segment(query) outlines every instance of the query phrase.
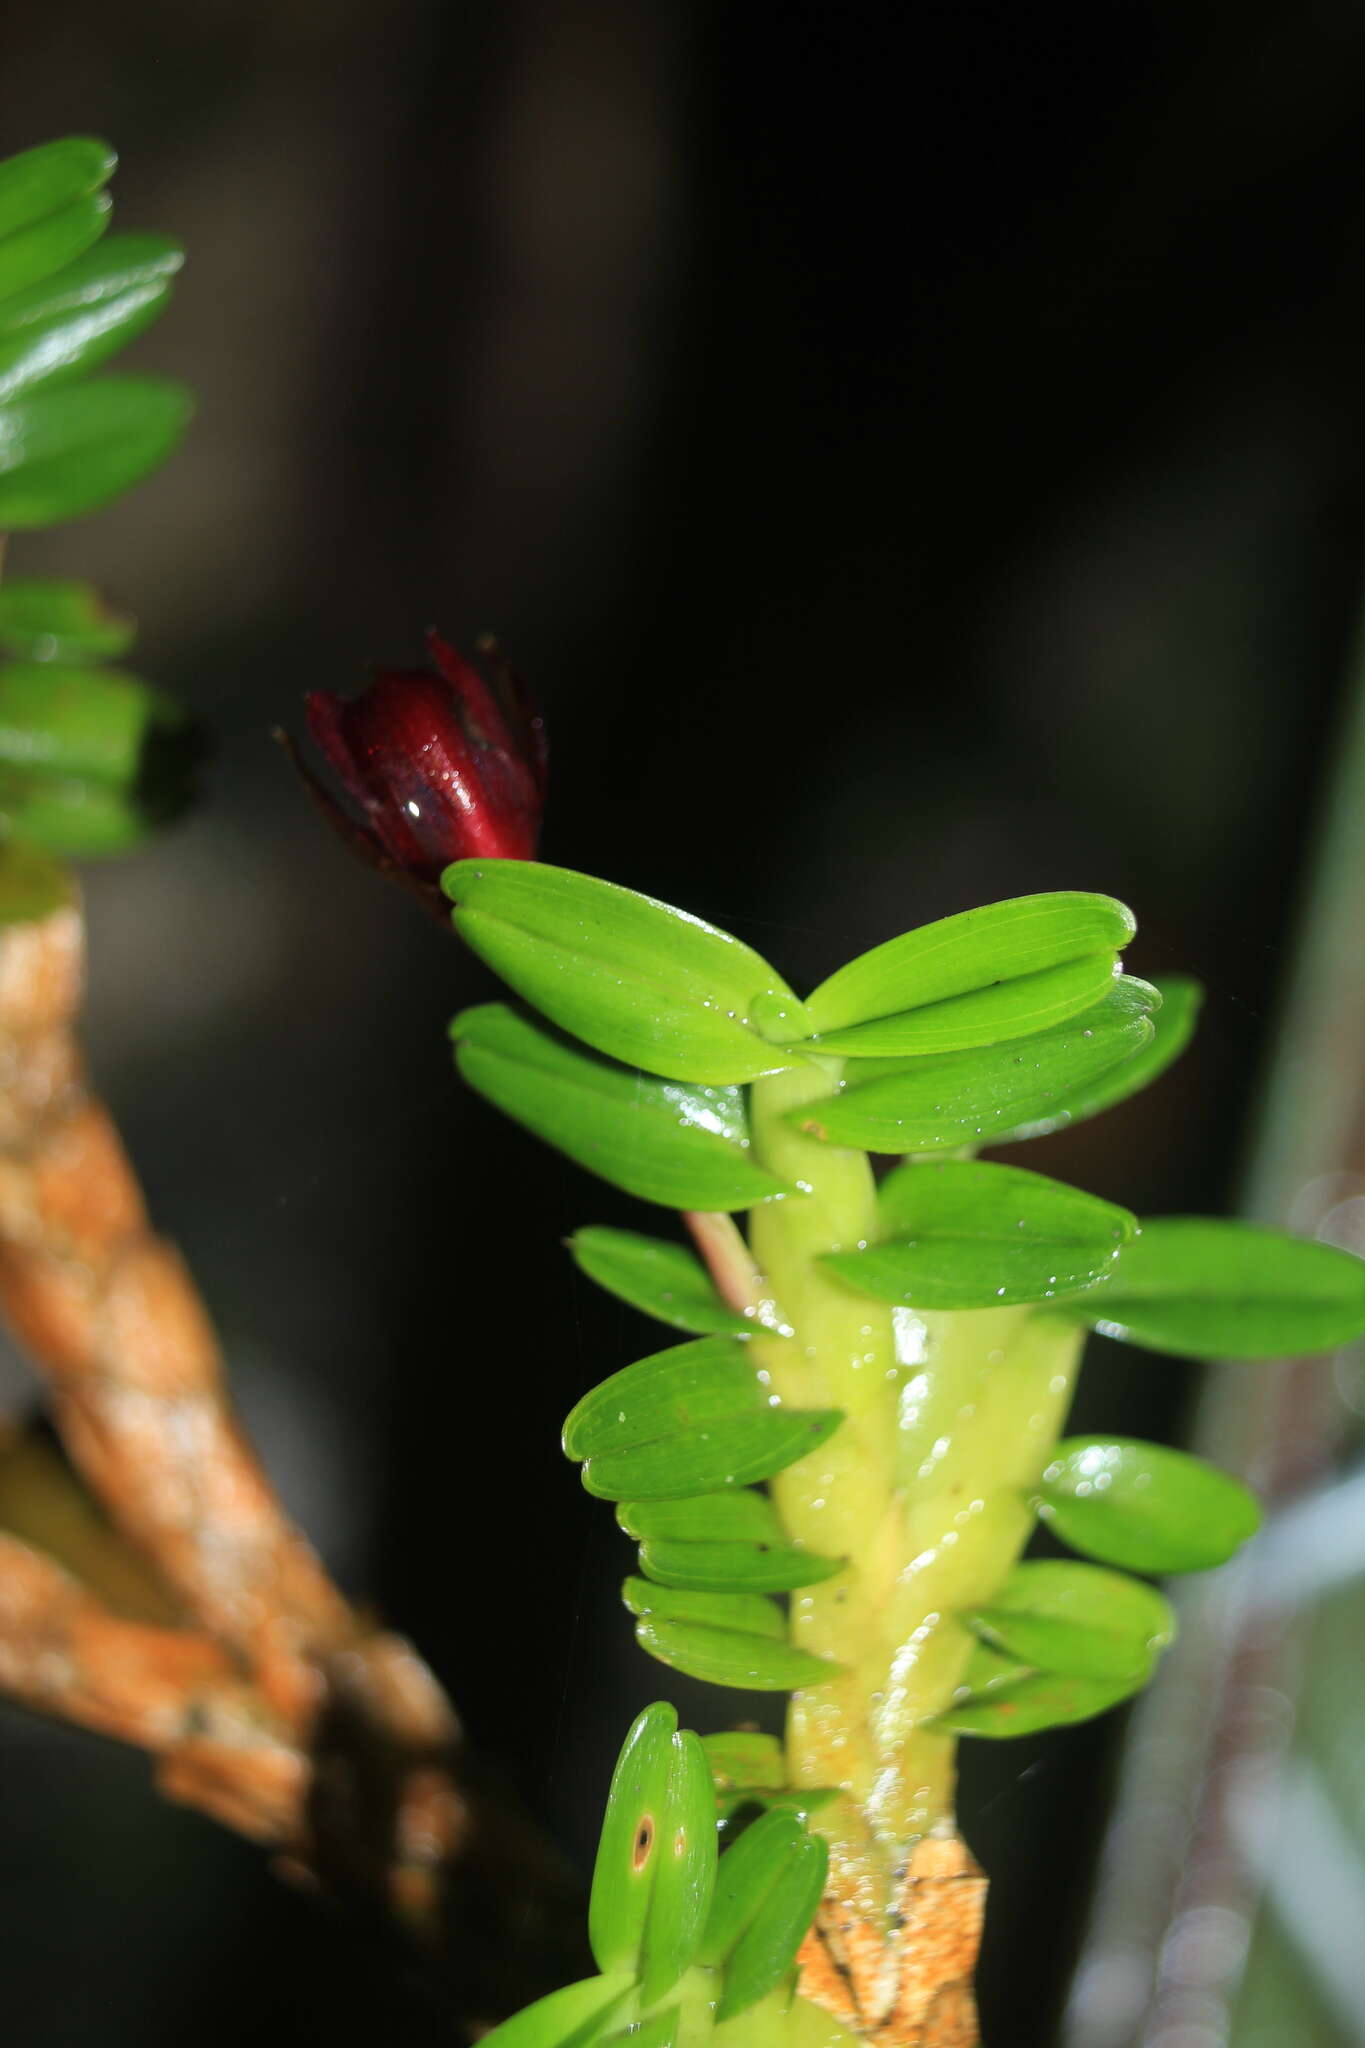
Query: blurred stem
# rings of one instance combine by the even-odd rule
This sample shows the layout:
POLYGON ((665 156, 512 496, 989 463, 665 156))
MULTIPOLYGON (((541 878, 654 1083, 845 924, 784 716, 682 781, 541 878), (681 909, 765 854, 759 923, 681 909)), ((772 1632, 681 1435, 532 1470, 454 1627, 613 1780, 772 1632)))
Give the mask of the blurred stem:
POLYGON ((846 1797, 822 1811, 818 1823, 831 1841, 830 1894, 889 1942, 907 1859, 917 1839, 952 1829, 955 1742, 933 1724, 954 1698, 973 1639, 960 1614, 992 1597, 1022 1549, 1034 1522, 1026 1498, 1062 1428, 1082 1335, 1028 1307, 934 1315, 890 1308, 857 1294, 818 1263, 821 1253, 858 1247, 876 1235, 875 1185, 867 1156, 811 1138, 786 1120, 788 1112, 829 1093, 839 1065, 829 1062, 760 1079, 751 1090, 755 1158, 801 1192, 755 1209, 750 1222, 754 1256, 795 1329, 791 1341, 755 1338, 755 1354, 784 1402, 843 1408, 846 1419, 825 1446, 772 1481, 773 1495, 794 1541, 849 1559, 845 1573, 792 1597, 792 1634, 803 1647, 841 1662, 841 1675, 794 1695, 787 1729, 792 1782, 840 1786, 846 1797))

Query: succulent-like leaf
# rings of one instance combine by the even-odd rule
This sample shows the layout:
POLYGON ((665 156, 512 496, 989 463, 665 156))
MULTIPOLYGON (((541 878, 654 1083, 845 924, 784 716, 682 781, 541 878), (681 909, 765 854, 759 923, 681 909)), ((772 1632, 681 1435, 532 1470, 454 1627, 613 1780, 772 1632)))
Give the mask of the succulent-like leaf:
POLYGON ((727 1307, 699 1259, 680 1245, 605 1226, 589 1226, 578 1229, 568 1243, 577 1265, 598 1284, 640 1311, 672 1326, 699 1334, 751 1334, 755 1324, 727 1307))
POLYGON ((117 155, 104 140, 83 135, 57 139, 0 160, 0 237, 7 238, 105 186, 117 165, 117 155))
POLYGON ((702 1959, 723 1972, 723 1990, 716 2016, 723 2021, 745 2011, 777 1987, 788 1975, 821 1900, 828 1866, 828 1846, 822 1838, 810 1833, 793 1809, 776 1808, 756 1819, 722 1857, 712 1909, 701 1951, 702 1959))
POLYGON ((1120 1064, 1108 1068, 1096 1078, 1060 1093, 1047 1114, 995 1134, 992 1144, 1021 1141, 1048 1134, 1102 1112, 1154 1083, 1183 1052, 1194 1032, 1203 998, 1199 983, 1185 976, 1160 976, 1153 983, 1163 1000, 1151 1016, 1155 1034, 1146 1046, 1120 1064))
POLYGON ((818 1447, 839 1424, 841 1410, 792 1410, 775 1401, 764 1375, 750 1363, 743 1340, 714 1337, 679 1346, 624 1368, 584 1396, 565 1422, 563 1442, 567 1455, 584 1464, 583 1481, 589 1492, 611 1499, 667 1499, 743 1485, 768 1477, 818 1447))
POLYGON ((1204 1358, 1274 1356, 1329 1349, 1365 1334, 1365 1260, 1330 1246, 1227 1220, 1169 1217, 1144 1224, 1139 1239, 1125 1247, 1101 1297, 1057 1303, 1058 1312, 1154 1350, 1204 1358))
POLYGON ((1204 1569, 1224 1563, 1257 1531, 1261 1514, 1254 1496, 1238 1480, 1185 1453, 1135 1439, 1115 1437, 1073 1437, 1059 1442, 1041 1478, 1033 1503, 1040 1518, 1070 1546, 1107 1564, 1156 1575, 1204 1569))
POLYGON ((751 1594, 732 1594, 664 1588, 635 1576, 622 1582, 622 1599, 628 1610, 638 1618, 692 1624, 707 1628, 740 1630, 747 1635, 782 1645, 786 1637, 786 1620, 782 1609, 774 1600, 751 1594))
POLYGON ((527 860, 459 861, 445 871, 441 885, 457 904, 453 921, 467 942, 510 986, 564 1029, 609 1056, 672 1080, 719 1085, 738 1084, 791 1065, 795 1056, 779 1053, 750 1022, 750 1007, 758 997, 797 1002, 766 961, 730 935, 662 902, 598 879, 527 860))
POLYGON ((154 728, 181 729, 186 715, 173 699, 128 672, 43 662, 4 662, 0 664, 0 761, 12 767, 127 786, 135 780, 148 739, 154 728))
POLYGON ((1159 1653, 1175 1638, 1176 1624, 1172 1607, 1154 1587, 1124 1574, 1068 1560, 1039 1560, 1018 1564, 989 1603, 965 1613, 963 1619, 987 1642, 1020 1661, 1043 1670, 1102 1680, 1133 1678, 1143 1682, 1159 1653))
POLYGON ((678 1721, 674 1708, 660 1701, 644 1709, 632 1724, 615 1767, 600 1837, 589 1908, 589 1937, 594 1959, 603 1971, 638 1973, 650 1901, 660 1860, 667 1852, 664 1846, 671 1752, 678 1721))
POLYGON ((775 1737, 755 1730, 741 1729, 722 1731, 701 1737, 717 1791, 724 1793, 754 1789, 781 1790, 786 1789, 786 1760, 782 1742, 775 1737))
POLYGON ((844 1560, 822 1556, 787 1542, 773 1507, 766 1497, 745 1488, 732 1493, 700 1495, 690 1499, 623 1503, 617 1510, 618 1523, 641 1542, 640 1558, 643 1571, 662 1586, 703 1591, 764 1593, 786 1591, 824 1580, 844 1568, 844 1560))
POLYGON ((1029 1035, 1063 1022, 1102 1000, 1118 969, 1114 953, 1102 952, 896 1013, 801 1042, 798 1049, 855 1058, 935 1055, 983 1046, 1029 1035))
POLYGON ((999 902, 937 921, 893 939, 854 960, 825 981, 805 1003, 814 1030, 823 1037, 911 1011, 1043 973, 1088 956, 1111 956, 1131 938, 1137 926, 1130 912, 1112 898, 1080 892, 1055 892, 999 902))
POLYGON ((25 660, 68 664, 116 659, 129 651, 136 637, 136 622, 128 615, 113 611, 93 585, 71 579, 7 578, 0 585, 0 651, 25 660))
POLYGON ((1013 1130, 1022 1120, 1043 1116, 1068 1091, 1119 1065, 1150 1043, 1155 992, 1142 982, 1121 976, 1101 1002, 1068 1022, 1031 1036, 982 1049, 900 1061, 857 1061, 840 1091, 788 1113, 788 1121, 811 1136, 883 1153, 908 1153, 993 1143, 997 1132, 1013 1130))
POLYGON ((648 1907, 641 1953, 641 2001, 647 2007, 669 1991, 695 1959, 709 1916, 717 1867, 716 1823, 710 1768, 698 1737, 689 1730, 674 1735, 670 1750, 663 1833, 648 1907))
POLYGON ((178 443, 190 416, 191 400, 182 386, 161 378, 105 378, 34 396, 0 408, 0 529, 33 528, 96 510, 154 470, 178 443))
POLYGON ((106 230, 112 207, 108 196, 98 192, 84 195, 0 239, 0 298, 22 292, 82 256, 106 230))
POLYGON ((635 1974, 614 1973, 582 1981, 546 1995, 482 2037, 486 2048, 589 2048, 637 1991, 635 1974))
POLYGON ((821 1261, 859 1291, 875 1299, 939 1310, 960 1310, 1041 1301, 1110 1279, 1121 1247, 1136 1233, 1136 1221, 1128 1212, 1072 1187, 1022 1169, 973 1161, 938 1161, 905 1165, 887 1177, 878 1202, 882 1241, 861 1249, 826 1255, 821 1261))
POLYGON ((743 1092, 655 1080, 579 1048, 525 1014, 499 1003, 465 1010, 451 1025, 459 1071, 473 1088, 509 1116, 604 1179, 645 1200, 685 1209, 730 1210, 750 1206, 784 1190, 781 1183, 751 1163, 743 1092))
POLYGON ((675 2005, 611 2033, 597 2037, 593 2048, 675 2048, 681 2023, 681 2006, 675 2005))
POLYGON ((171 290, 171 279, 183 262, 183 252, 167 238, 148 235, 111 236, 48 277, 0 301, 0 403, 42 386, 53 387, 89 373, 141 332, 162 310, 171 290))
POLYGON ((637 1621, 635 1632, 640 1647, 664 1664, 698 1680, 730 1688, 763 1691, 785 1691, 817 1685, 836 1675, 841 1667, 830 1660, 819 1658, 789 1643, 719 1626, 671 1620, 654 1613, 637 1621))
POLYGON ((954 1705, 938 1717, 935 1725, 954 1734, 1007 1740, 1092 1718, 1132 1696, 1145 1682, 1147 1673, 1105 1678, 1038 1670, 983 1643, 973 1653, 954 1705))

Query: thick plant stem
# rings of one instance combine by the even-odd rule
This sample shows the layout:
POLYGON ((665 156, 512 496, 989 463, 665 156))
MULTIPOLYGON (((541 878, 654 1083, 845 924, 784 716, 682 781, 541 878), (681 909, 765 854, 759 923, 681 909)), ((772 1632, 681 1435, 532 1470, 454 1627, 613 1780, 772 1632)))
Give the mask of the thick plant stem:
POLYGON ((1081 1341, 1079 1333, 1029 1307, 925 1314, 868 1300, 818 1263, 822 1253, 857 1248, 876 1234, 875 1186, 867 1157, 808 1135, 788 1113, 828 1095, 838 1067, 830 1063, 765 1077, 752 1087, 753 1144, 758 1160, 799 1192, 752 1212, 751 1241, 756 1261, 795 1332, 789 1339, 755 1338, 755 1353, 784 1402, 841 1407, 847 1418, 826 1445, 773 1481, 773 1495, 794 1540, 849 1561, 845 1572, 792 1597, 794 1640, 844 1667, 834 1679, 794 1695, 788 1726, 789 1768, 797 1785, 838 1785, 844 1796, 818 1816, 832 1848, 828 1898, 845 1936, 841 1967, 851 1976, 860 2019, 885 2024, 908 1994, 906 1886, 922 1880, 915 1845, 953 1832, 954 1740, 935 1721, 952 1703, 974 1640, 963 1616, 992 1597, 1022 1550, 1032 1524, 1027 1495, 1063 1425, 1081 1341))

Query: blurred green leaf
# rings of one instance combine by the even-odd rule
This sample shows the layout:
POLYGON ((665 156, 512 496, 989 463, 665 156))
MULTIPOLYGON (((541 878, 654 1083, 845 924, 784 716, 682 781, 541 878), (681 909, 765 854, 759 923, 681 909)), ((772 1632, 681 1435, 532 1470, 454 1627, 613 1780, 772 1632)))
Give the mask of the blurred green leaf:
POLYGON ((1040 1519, 1070 1546, 1105 1563, 1156 1575, 1204 1569, 1225 1563, 1257 1530, 1261 1514, 1254 1496, 1240 1482, 1185 1453, 1135 1439, 1112 1437, 1073 1437, 1060 1442, 1042 1476, 1033 1502, 1040 1519))
POLYGON ((1064 1094, 1133 1056, 1152 1040, 1151 995, 1146 984, 1126 977, 1118 979, 1101 1003, 1068 1022, 1032 1036, 983 1049, 898 1061, 858 1061, 840 1092, 788 1113, 787 1122, 812 1136, 881 1153, 909 1153, 993 1143, 998 1130, 1011 1130, 1025 1118, 1041 1117, 1064 1094))
POLYGON ((1186 976, 1163 976, 1153 981, 1163 1001, 1152 1015, 1154 1036, 1142 1050, 1090 1081, 1064 1091, 1053 1102, 1047 1114, 993 1135, 992 1144, 1011 1143, 1045 1135, 1102 1112, 1150 1085, 1180 1056, 1193 1035, 1202 1001, 1201 985, 1186 976))
POLYGON ((816 1448, 838 1427, 842 1411, 787 1409, 771 1396, 765 1375, 747 1361, 747 1347, 738 1339, 713 1337, 678 1346, 624 1368, 584 1396, 565 1422, 563 1441, 567 1456, 584 1463, 583 1482, 589 1492, 614 1500, 680 1497, 765 1479, 816 1448))
POLYGON ((0 403, 40 386, 53 387, 89 373, 130 341, 158 315, 169 296, 171 278, 183 263, 183 252, 166 238, 147 235, 111 236, 46 279, 0 301, 0 403))
POLYGON ((1116 955, 1106 951, 1033 973, 820 1036, 799 1049, 856 1058, 938 1055, 1023 1037, 1065 1021, 1101 1001, 1116 975, 1116 955))
POLYGON ((962 1310, 1041 1301, 1103 1280, 1111 1273, 1120 1248, 1136 1231, 1136 1221, 1128 1212, 1064 1184, 1022 1169, 973 1161, 940 1161, 905 1165, 886 1178, 879 1197, 879 1224, 886 1240, 859 1250, 826 1255, 820 1260, 860 1292, 875 1299, 939 1310, 962 1310))
POLYGON ((587 2048, 598 2039, 601 2030, 621 2009, 637 1988, 635 1975, 617 1973, 581 1981, 552 1993, 519 2012, 482 2037, 484 2048, 587 2048))
POLYGON ((978 1644, 969 1663, 955 1705, 937 1718, 935 1725, 952 1733, 995 1739, 1009 1739, 1092 1718, 1132 1696, 1145 1682, 1146 1674, 1111 1678, 1088 1677, 1035 1669, 984 1644, 978 1644))
POLYGON ((682 1246, 605 1226, 587 1226, 577 1230, 568 1242, 577 1264, 596 1283, 644 1313, 680 1329, 701 1334, 751 1334, 753 1323, 727 1307, 700 1261, 682 1246))
POLYGON ((701 1950, 702 1961, 723 1971, 723 1992, 716 2016, 723 2021, 747 2010, 779 1985, 793 1968, 798 1950, 814 1918, 823 1891, 828 1865, 828 1845, 810 1832, 792 1809, 773 1809, 752 1823, 721 1859, 714 1899, 701 1950))
POLYGON ((786 1790, 786 1761, 782 1743, 774 1736, 751 1730, 728 1730, 701 1737, 717 1790, 723 1792, 757 1789, 786 1790))
MULTIPOLYGON (((1130 911, 1110 897, 1079 892, 1053 892, 993 904, 919 927, 855 959, 824 982, 805 1003, 814 1030, 829 1043, 829 1036, 953 999, 990 991, 996 985, 1040 974, 1089 956, 1111 956, 1133 936, 1136 926, 1130 911)), ((876 1046, 860 1036, 859 1049, 872 1054, 876 1046)), ((889 1049, 895 1053, 903 1049, 898 1039, 889 1049)), ((970 1038, 966 1044, 989 1042, 970 1038)))
POLYGON ((0 408, 0 529, 35 528, 97 509, 154 470, 176 446, 188 421, 192 402, 184 388, 165 379, 107 378, 36 396, 0 408))
POLYGON ((657 1081, 580 1049, 519 1012, 499 1003, 466 1010, 452 1024, 458 1069, 469 1085, 509 1116, 604 1179, 643 1199, 681 1209, 730 1210, 749 1206, 783 1190, 781 1183, 752 1164, 745 1151, 749 1143, 743 1092, 657 1081))
POLYGON ((0 845, 0 926, 41 920, 75 901, 74 883, 68 871, 41 848, 20 840, 9 840, 0 845))
POLYGON ((29 661, 71 663, 116 659, 129 651, 136 637, 136 623, 130 616, 111 610, 93 584, 63 579, 7 578, 0 585, 0 650, 29 661))
POLYGON ((1137 1240, 1124 1248, 1101 1297, 1056 1302, 1057 1313, 1098 1326, 1103 1333, 1160 1351, 1203 1358, 1282 1356, 1332 1348, 1365 1334, 1365 1260, 1330 1246, 1231 1221, 1197 1218, 1167 1218, 1145 1223, 1137 1240))
POLYGON ((1100 1567, 1064 1560, 1038 1560, 1018 1565, 988 1604, 965 1612, 963 1618, 987 1642, 1022 1662, 1042 1670, 1104 1680, 1133 1678, 1144 1683, 1158 1653, 1175 1639, 1175 1613, 1162 1595, 1146 1583, 1100 1567))
POLYGON ((0 160, 0 237, 7 237, 78 200, 99 190, 110 179, 117 164, 117 155, 103 139, 75 135, 52 141, 0 160))
POLYGON ((465 860, 445 870, 441 885, 458 904, 452 919, 465 940, 511 987, 569 1033, 615 1059, 673 1080, 728 1086, 793 1064, 793 1056, 778 1053, 749 1023, 749 1006, 759 995, 797 1001, 768 964, 733 937, 674 907, 598 879, 524 860, 465 860))
POLYGON ((79 258, 105 233, 112 209, 110 199, 101 192, 81 197, 0 239, 0 298, 22 292, 79 258))
POLYGON ((595 2048, 675 2048, 681 2019, 681 2007, 675 2005, 612 2033, 597 2038, 595 2048))
POLYGON ((710 1768, 698 1737, 689 1730, 672 1737, 659 1853, 648 1907, 641 1954, 641 2001, 649 2006, 671 1989, 696 1957, 710 1910, 717 1867, 716 1821, 710 1768))
POLYGON ((660 1701, 645 1708, 630 1727, 615 1767, 599 1842, 589 1908, 589 1937, 594 1959, 603 1971, 638 1973, 649 1904, 663 1847, 663 1822, 666 1813, 672 1745, 677 1726, 676 1710, 660 1701))
POLYGON ((179 729, 186 724, 185 714, 173 699, 128 672, 40 662, 0 662, 0 761, 10 766, 128 786, 137 779, 149 731, 156 727, 179 729))

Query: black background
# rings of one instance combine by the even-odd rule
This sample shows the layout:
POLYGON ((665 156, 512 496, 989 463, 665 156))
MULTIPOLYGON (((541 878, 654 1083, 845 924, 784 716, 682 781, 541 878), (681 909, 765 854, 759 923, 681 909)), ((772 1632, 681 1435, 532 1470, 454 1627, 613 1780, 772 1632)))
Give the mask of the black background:
MULTIPOLYGON (((371 661, 412 662, 429 622, 465 643, 492 626, 546 701, 555 751, 545 855, 661 894, 740 932, 802 986, 894 930, 992 898, 1059 886, 1113 890, 1139 912, 1136 972, 1194 967, 1211 988, 1202 1044, 1155 1095, 1030 1151, 1029 1163, 1151 1212, 1221 1206, 1232 1195, 1351 658, 1365 506, 1365 14, 1330 4, 733 5, 627 0, 287 0, 273 7, 21 0, 0 21, 0 146, 95 129, 120 147, 119 223, 183 235, 192 254, 175 306, 136 357, 194 382, 202 409, 184 453, 121 508, 14 548, 14 568, 94 575, 142 614, 141 666, 211 722, 219 754, 201 812, 162 844, 91 877, 93 1060, 144 1170, 158 1218, 195 1264, 223 1332, 242 1403, 286 1495, 345 1581, 423 1645, 481 1743, 586 1863, 614 1750, 632 1712, 663 1690, 704 1728, 754 1706, 672 1680, 635 1651, 614 1591, 630 1552, 557 1452, 558 1423, 579 1391, 654 1344, 653 1330, 575 1276, 560 1242, 578 1221, 649 1222, 463 1095, 450 1075, 445 1021, 492 988, 482 969, 325 838, 267 740, 310 688, 359 686, 371 661)), ((10 2039, 36 2048, 296 2038, 415 2043, 446 2038, 439 2015, 353 1930, 275 1884, 253 1851, 150 1798, 141 1760, 7 1713, 1 1722, 0 1938, 10 2039)), ((1084 1907, 1117 1732, 1115 1722, 965 1757, 963 1824, 996 1879, 983 2000, 992 2048, 1050 2042, 1084 1907)), ((1177 1433, 1191 1384, 1182 1367, 1097 1344, 1082 1421, 1177 1433)))

